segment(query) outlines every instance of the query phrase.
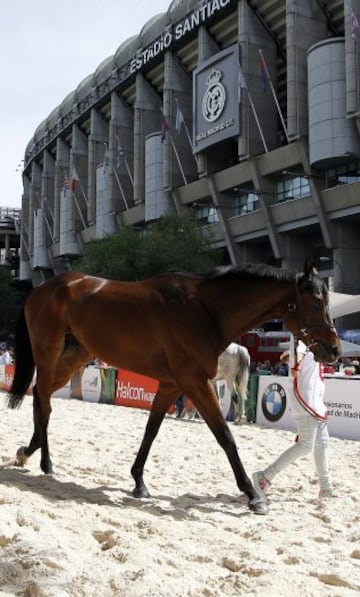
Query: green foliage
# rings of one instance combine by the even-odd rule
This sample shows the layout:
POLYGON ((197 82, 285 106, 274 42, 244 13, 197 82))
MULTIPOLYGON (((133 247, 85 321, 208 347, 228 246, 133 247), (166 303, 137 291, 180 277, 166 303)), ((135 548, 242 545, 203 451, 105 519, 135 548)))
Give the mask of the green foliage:
POLYGON ((1 337, 7 337, 14 333, 16 319, 20 309, 19 300, 19 294, 15 288, 14 281, 8 268, 4 266, 0 266, 0 333, 1 337))
POLYGON ((222 253, 211 248, 212 237, 209 233, 202 230, 190 219, 173 215, 162 217, 152 224, 151 228, 141 230, 125 227, 118 233, 86 244, 84 258, 74 261, 71 269, 112 279, 131 280, 140 280, 169 271, 199 272, 208 270, 221 262, 222 253))

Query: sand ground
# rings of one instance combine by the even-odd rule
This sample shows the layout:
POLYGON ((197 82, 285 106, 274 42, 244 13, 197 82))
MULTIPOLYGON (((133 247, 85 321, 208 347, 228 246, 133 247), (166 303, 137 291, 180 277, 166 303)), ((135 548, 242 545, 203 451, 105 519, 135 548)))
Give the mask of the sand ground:
MULTIPOLYGON (((133 483, 130 470, 145 428, 148 413, 128 408, 88 403, 75 400, 53 399, 53 411, 49 428, 49 440, 55 474, 48 476, 41 474, 39 451, 21 468, 13 466, 16 449, 28 442, 32 433, 32 401, 27 397, 19 411, 8 410, 1 394, 0 404, 0 596, 19 595, 27 597, 105 597, 109 596, 148 597, 294 596, 354 597, 360 593, 360 553, 359 442, 332 438, 330 452, 334 484, 341 497, 322 503, 317 500, 318 488, 312 460, 305 458, 291 466, 274 480, 269 496, 270 514, 258 517, 249 511, 246 497, 238 491, 227 459, 205 424, 200 420, 188 421, 167 417, 154 444, 147 463, 145 480, 153 497, 139 501, 132 496, 133 483)), ((230 424, 248 474, 261 468, 293 441, 293 433, 244 424, 230 424)))

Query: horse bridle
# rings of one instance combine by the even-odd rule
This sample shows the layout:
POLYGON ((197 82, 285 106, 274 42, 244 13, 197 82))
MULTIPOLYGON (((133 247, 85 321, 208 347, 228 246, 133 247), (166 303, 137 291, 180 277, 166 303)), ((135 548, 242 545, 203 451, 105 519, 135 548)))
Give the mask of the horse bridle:
POLYGON ((296 340, 301 340, 310 348, 315 345, 319 344, 312 336, 313 331, 319 328, 329 328, 335 330, 335 327, 331 322, 311 325, 306 325, 306 319, 304 310, 302 304, 299 290, 297 280, 295 283, 296 303, 288 303, 288 312, 292 313, 298 310, 300 311, 300 318, 302 322, 302 326, 299 330, 297 334, 294 334, 296 340))

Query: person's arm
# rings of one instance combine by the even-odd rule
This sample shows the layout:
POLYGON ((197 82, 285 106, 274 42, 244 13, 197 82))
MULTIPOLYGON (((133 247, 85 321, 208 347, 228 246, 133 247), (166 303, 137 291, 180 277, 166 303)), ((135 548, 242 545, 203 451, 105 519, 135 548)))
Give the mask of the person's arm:
POLYGON ((297 359, 295 364, 291 369, 291 375, 295 378, 297 378, 298 377, 301 370, 301 365, 304 355, 300 353, 297 353, 296 358, 297 359))

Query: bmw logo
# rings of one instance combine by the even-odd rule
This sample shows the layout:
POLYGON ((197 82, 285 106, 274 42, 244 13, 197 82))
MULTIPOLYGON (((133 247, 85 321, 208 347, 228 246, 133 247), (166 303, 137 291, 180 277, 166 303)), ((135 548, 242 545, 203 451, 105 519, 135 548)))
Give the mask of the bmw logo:
POLYGON ((261 404, 263 413, 265 418, 271 422, 275 422, 279 420, 284 413, 286 406, 286 393, 284 389, 280 384, 276 383, 272 383, 266 387, 263 393, 261 404))

